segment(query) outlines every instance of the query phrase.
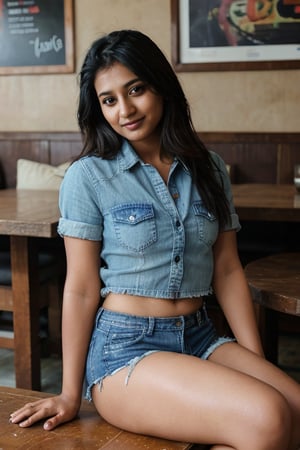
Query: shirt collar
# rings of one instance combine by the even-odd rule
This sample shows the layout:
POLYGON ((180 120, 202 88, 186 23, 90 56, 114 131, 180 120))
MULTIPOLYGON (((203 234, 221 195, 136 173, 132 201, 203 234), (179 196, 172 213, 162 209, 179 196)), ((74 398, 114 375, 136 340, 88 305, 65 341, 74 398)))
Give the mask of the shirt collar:
MULTIPOLYGON (((118 154, 118 158, 120 169, 124 171, 130 169, 138 163, 143 164, 143 162, 128 141, 124 139, 122 145, 120 152, 118 154)), ((175 157, 174 160, 174 166, 180 164, 184 170, 188 173, 190 173, 190 171, 186 165, 180 157, 175 157)))
POLYGON ((118 154, 118 158, 120 169, 124 171, 127 170, 131 169, 132 167, 138 163, 142 163, 141 159, 139 157, 130 144, 127 140, 123 140, 122 146, 120 151, 118 154))

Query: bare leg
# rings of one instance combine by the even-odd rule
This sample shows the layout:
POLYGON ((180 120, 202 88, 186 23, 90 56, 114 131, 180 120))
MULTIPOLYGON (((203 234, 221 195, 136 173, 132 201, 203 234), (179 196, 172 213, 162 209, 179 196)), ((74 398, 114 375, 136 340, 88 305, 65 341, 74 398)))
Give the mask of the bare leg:
MULTIPOLYGON (((226 344, 219 348, 214 362, 206 361, 190 356, 164 352, 152 354, 138 363, 131 375, 127 387, 124 382, 128 369, 123 369, 112 376, 105 378, 101 393, 98 386, 93 387, 93 400, 100 414, 109 422, 121 428, 134 432, 171 439, 206 444, 215 444, 215 450, 288 450, 291 431, 291 416, 288 404, 282 395, 274 388, 237 370, 225 367, 222 363, 222 348, 226 346, 238 347, 237 344, 226 344)), ((230 364, 225 351, 226 364, 230 364)))
POLYGON ((261 359, 251 352, 250 352, 236 344, 223 345, 211 355, 210 360, 214 362, 226 365, 226 366, 240 371, 246 374, 253 376, 277 389, 285 398, 288 403, 292 416, 292 428, 290 449, 298 449, 300 444, 300 429, 299 425, 300 421, 300 385, 277 367, 270 363, 261 359))

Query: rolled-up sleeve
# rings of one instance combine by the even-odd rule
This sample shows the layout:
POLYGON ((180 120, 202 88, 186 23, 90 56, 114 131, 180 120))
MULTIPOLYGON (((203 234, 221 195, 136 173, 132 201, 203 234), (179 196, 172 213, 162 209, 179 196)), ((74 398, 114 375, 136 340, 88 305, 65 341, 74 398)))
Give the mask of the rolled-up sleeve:
POLYGON ((102 239, 103 225, 103 220, 101 212, 99 208, 99 201, 95 187, 95 182, 86 169, 83 162, 80 160, 75 162, 70 166, 65 175, 60 188, 59 197, 59 207, 61 216, 59 220, 58 228, 58 232, 60 236, 74 237, 83 239, 100 241, 102 239))

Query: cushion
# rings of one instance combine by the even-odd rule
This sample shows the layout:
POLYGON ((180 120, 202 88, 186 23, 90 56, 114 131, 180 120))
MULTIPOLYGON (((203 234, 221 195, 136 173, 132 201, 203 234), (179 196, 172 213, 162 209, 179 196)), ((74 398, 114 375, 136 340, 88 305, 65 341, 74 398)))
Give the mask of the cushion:
POLYGON ((59 190, 60 185, 64 175, 66 171, 70 164, 70 162, 66 162, 58 166, 53 166, 43 163, 41 163, 24 159, 19 159, 17 162, 17 189, 24 189, 59 190))

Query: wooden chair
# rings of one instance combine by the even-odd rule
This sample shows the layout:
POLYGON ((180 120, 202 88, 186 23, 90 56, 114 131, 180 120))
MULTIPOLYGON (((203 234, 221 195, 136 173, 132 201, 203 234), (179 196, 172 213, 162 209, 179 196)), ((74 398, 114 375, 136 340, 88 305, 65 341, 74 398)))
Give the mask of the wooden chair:
POLYGON ((283 313, 295 316, 300 316, 300 253, 296 252, 282 253, 272 255, 253 261, 246 265, 245 272, 252 294, 254 302, 259 305, 258 314, 259 325, 267 359, 277 364, 278 354, 278 313, 283 313))
MULTIPOLYGON (((43 240, 40 240, 38 252, 39 272, 39 304, 40 310, 46 309, 47 313, 47 341, 44 350, 45 352, 61 354, 61 315, 62 293, 62 278, 65 272, 65 266, 64 257, 58 257, 56 252, 51 250, 50 245, 43 249, 43 240)), ((9 241, 6 236, 0 236, 0 348, 7 348, 14 349, 13 316, 12 273, 11 275, 10 260, 9 241)), ((34 313, 39 314, 39 312, 34 313)))

